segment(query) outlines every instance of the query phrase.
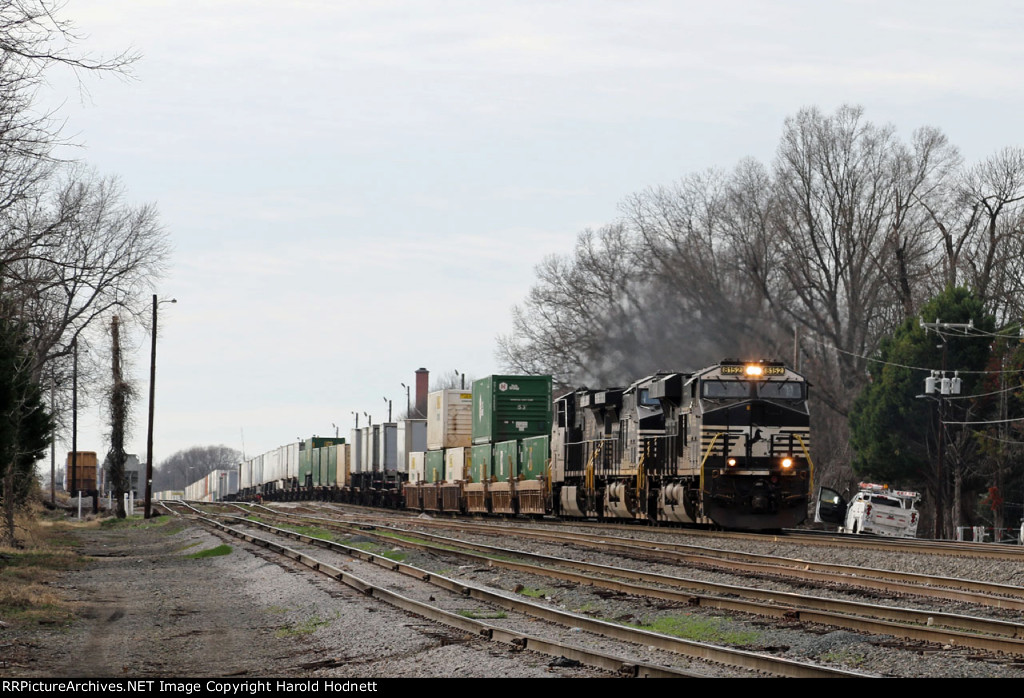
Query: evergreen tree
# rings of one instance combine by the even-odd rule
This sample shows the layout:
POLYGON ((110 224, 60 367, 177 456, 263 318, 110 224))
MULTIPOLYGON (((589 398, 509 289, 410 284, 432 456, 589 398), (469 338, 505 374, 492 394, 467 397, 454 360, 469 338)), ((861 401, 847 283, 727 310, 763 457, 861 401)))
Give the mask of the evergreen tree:
POLYGON ((44 406, 40 388, 32 379, 33 360, 28 347, 28 337, 23 325, 4 309, 0 309, 0 474, 2 481, 0 492, 3 501, 4 525, 0 538, 11 544, 15 543, 14 514, 16 507, 24 503, 32 488, 35 462, 43 456, 50 442, 53 426, 50 416, 44 406))
POLYGON ((952 516, 952 485, 963 476, 965 465, 964 436, 970 434, 967 429, 950 426, 947 422, 964 421, 972 406, 968 399, 940 399, 937 394, 924 397, 925 381, 931 370, 961 371, 961 395, 969 396, 980 382, 979 374, 967 372, 983 370, 988 362, 994 318, 985 312, 982 301, 967 288, 948 288, 925 304, 920 314, 925 322, 974 323, 974 330, 939 334, 925 329, 918 318, 909 318, 890 336, 881 342, 878 360, 870 365, 870 381, 855 400, 850 415, 851 443, 855 451, 852 468, 861 477, 882 480, 898 486, 925 489, 936 513, 936 535, 940 537, 956 517, 952 516), (939 462, 940 438, 940 420, 947 423, 941 433, 944 462, 939 462))

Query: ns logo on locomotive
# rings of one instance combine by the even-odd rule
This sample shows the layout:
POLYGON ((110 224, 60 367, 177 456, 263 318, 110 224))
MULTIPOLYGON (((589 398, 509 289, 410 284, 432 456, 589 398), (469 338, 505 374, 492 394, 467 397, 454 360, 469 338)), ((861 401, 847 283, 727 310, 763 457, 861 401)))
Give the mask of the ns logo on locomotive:
POLYGON ((598 389, 580 388, 553 396, 551 376, 490 376, 474 381, 472 390, 454 389, 427 393, 425 368, 417 372, 417 417, 354 428, 347 439, 314 437, 247 460, 239 466, 237 499, 323 499, 432 512, 449 512, 707 524, 733 529, 762 530, 796 526, 805 520, 812 477, 806 379, 780 362, 725 360, 696 372, 659 372, 624 386, 598 389))

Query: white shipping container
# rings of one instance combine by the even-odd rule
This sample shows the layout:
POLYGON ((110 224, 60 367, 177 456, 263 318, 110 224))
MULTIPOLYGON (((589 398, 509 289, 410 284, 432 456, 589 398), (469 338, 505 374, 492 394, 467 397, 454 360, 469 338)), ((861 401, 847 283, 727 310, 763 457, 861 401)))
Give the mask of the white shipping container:
POLYGON ((467 390, 447 389, 429 393, 427 403, 427 450, 436 450, 472 446, 472 392, 467 390))
POLYGON ((363 429, 352 429, 350 432, 350 438, 349 442, 350 448, 349 456, 350 460, 350 473, 362 473, 362 445, 363 429))
POLYGON ((378 452, 379 434, 379 425, 372 425, 361 428, 360 461, 360 473, 367 473, 379 470, 378 452))
POLYGON ((453 483, 465 479, 465 474, 469 464, 472 450, 470 447, 455 448, 446 449, 444 454, 445 462, 445 478, 446 482, 453 483))
POLYGON ((285 470, 282 462, 283 456, 283 447, 279 447, 264 454, 264 462, 263 483, 265 484, 278 481, 283 479, 285 470))
POLYGON ((425 453, 421 451, 416 452, 410 452, 408 460, 409 476, 408 481, 414 484, 422 482, 424 477, 425 453))
POLYGON ((291 480, 297 481, 298 478, 300 442, 294 442, 282 447, 284 451, 283 457, 285 470, 285 478, 291 480))
POLYGON ((398 455, 398 470, 402 473, 408 473, 409 461, 409 454, 417 451, 421 452, 426 450, 426 443, 427 419, 406 419, 398 421, 398 435, 397 439, 398 455))

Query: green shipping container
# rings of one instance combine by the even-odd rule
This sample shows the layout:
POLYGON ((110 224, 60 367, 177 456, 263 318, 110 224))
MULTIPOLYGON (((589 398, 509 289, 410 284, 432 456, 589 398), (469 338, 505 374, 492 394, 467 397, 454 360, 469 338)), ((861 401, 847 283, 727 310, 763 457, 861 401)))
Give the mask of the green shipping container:
POLYGON ((492 375, 473 382, 472 435, 473 444, 496 443, 533 436, 550 434, 552 421, 552 382, 550 376, 532 376, 492 375))
POLYGON ((442 482, 445 480, 444 459, 444 450, 435 450, 433 451, 427 451, 425 457, 424 480, 429 483, 442 482))
POLYGON ((499 482, 503 482, 511 479, 515 479, 519 471, 519 440, 511 440, 494 444, 493 451, 493 474, 499 482))
POLYGON ((524 480, 533 480, 537 479, 545 474, 550 452, 550 436, 546 435, 522 439, 520 457, 520 468, 519 472, 524 480))
POLYGON ((469 481, 479 483, 489 479, 493 473, 493 456, 491 444, 487 443, 473 446, 471 453, 471 462, 469 470, 469 481))
POLYGON ((314 481, 321 486, 334 486, 337 482, 338 449, 344 447, 341 445, 333 445, 322 448, 316 450, 319 451, 319 466, 317 470, 314 470, 314 481))
POLYGON ((346 443, 344 438, 321 437, 313 437, 302 442, 299 453, 298 474, 299 485, 304 486, 309 483, 315 486, 328 486, 335 482, 337 466, 337 445, 346 443), (334 449, 333 454, 329 450, 334 449))

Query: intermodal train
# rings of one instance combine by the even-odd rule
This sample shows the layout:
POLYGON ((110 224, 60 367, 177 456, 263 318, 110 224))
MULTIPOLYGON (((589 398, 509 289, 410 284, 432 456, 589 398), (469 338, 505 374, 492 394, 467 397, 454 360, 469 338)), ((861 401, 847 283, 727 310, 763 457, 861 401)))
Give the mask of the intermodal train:
POLYGON ((553 396, 551 376, 493 375, 473 382, 472 388, 435 391, 425 396, 425 418, 390 421, 354 429, 347 438, 313 437, 249 459, 239 465, 237 498, 275 500, 321 499, 432 512, 469 513, 715 525, 725 529, 770 530, 796 526, 806 519, 813 474, 806 379, 780 362, 725 360, 695 372, 659 372, 622 387, 595 389, 581 388, 553 396))

